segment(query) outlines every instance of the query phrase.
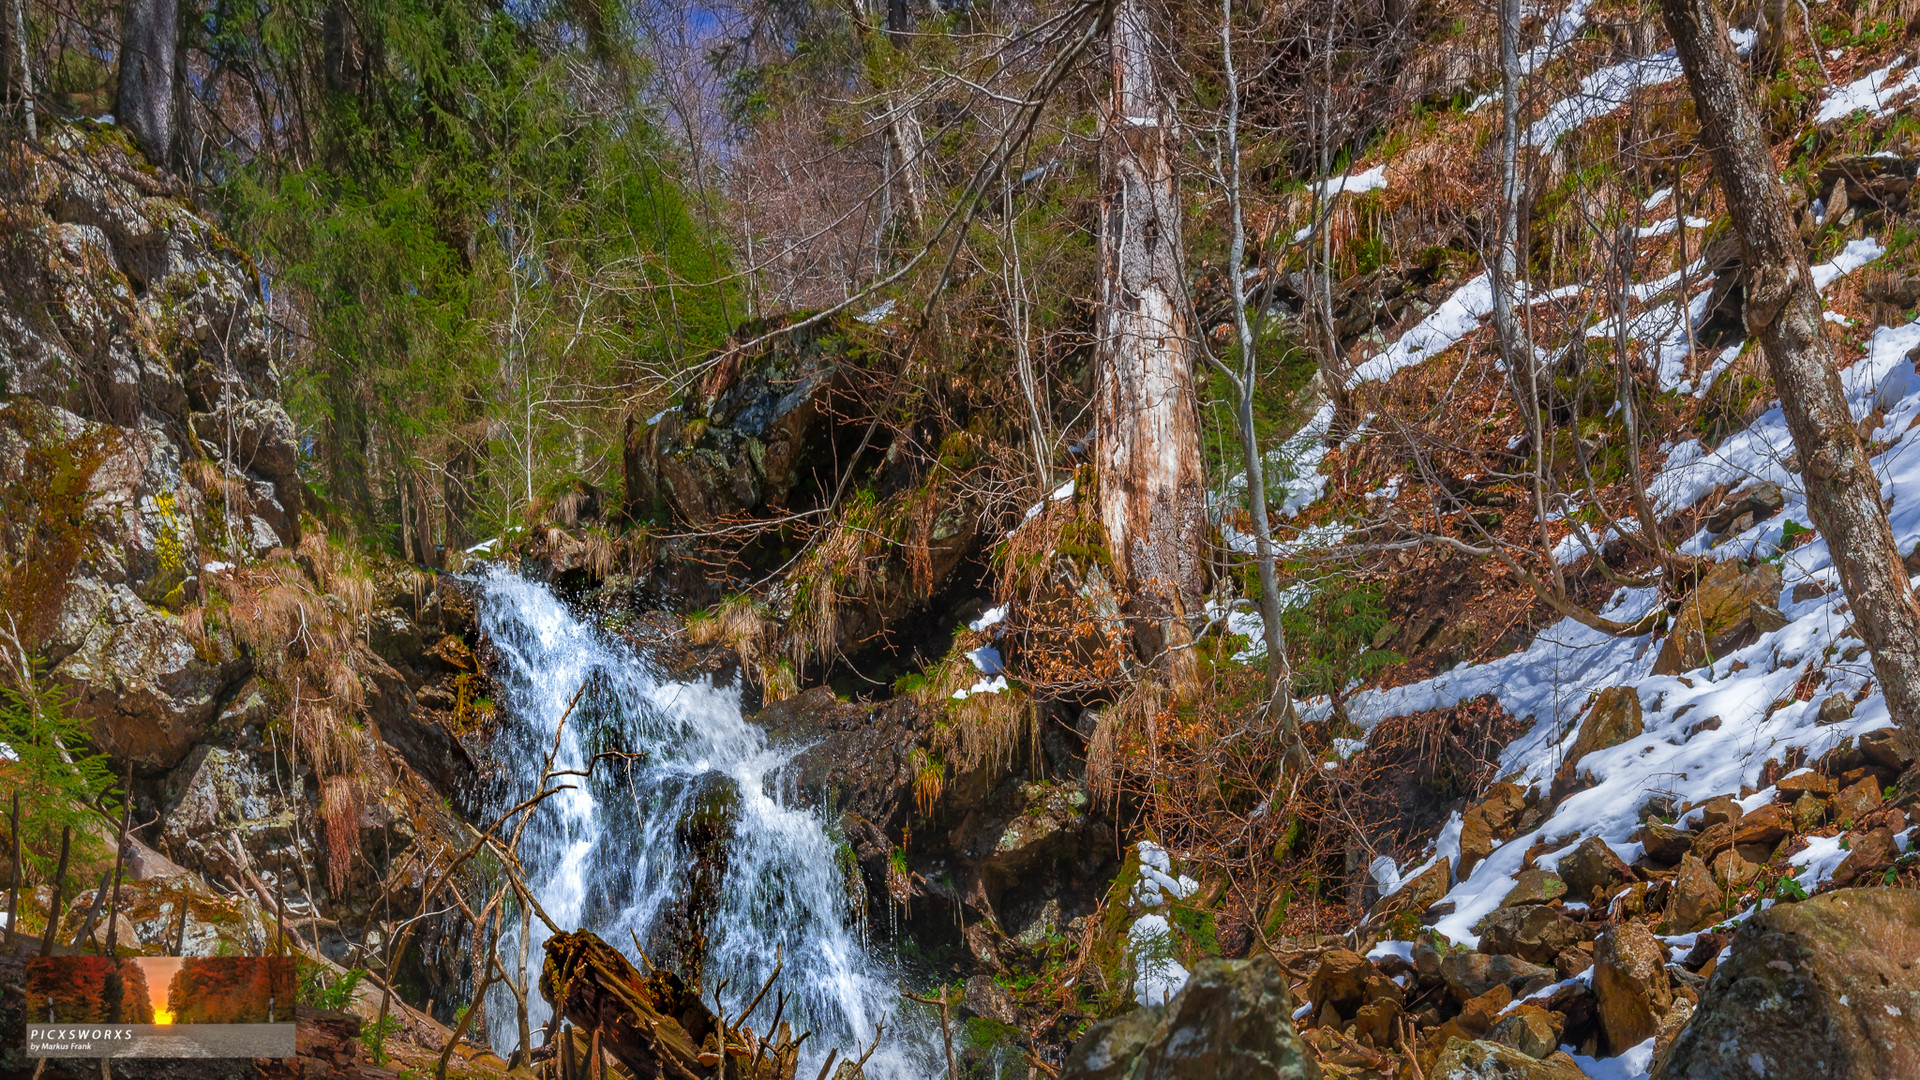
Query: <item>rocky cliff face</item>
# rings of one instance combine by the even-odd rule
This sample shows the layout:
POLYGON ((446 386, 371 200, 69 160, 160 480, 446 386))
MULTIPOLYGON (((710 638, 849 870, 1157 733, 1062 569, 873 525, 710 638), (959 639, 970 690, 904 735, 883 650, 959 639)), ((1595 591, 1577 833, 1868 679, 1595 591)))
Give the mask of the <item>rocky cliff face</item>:
POLYGON ((176 615, 199 596, 207 566, 246 561, 298 541, 302 499, 292 421, 272 397, 279 390, 254 269, 172 186, 106 132, 83 126, 56 128, 44 156, 27 152, 17 164, 0 252, 0 272, 10 282, 0 302, 0 381, 7 395, 0 413, 0 472, 8 514, 11 602, 23 644, 42 643, 55 675, 75 693, 79 712, 96 721, 101 747, 145 773, 176 767, 217 718, 228 691, 249 673, 248 658, 231 649, 195 645, 176 615))
MULTIPOLYGON (((171 179, 153 170, 110 125, 56 124, 38 148, 17 147, 0 190, 0 486, 0 642, 13 668, 26 653, 67 696, 118 774, 132 770, 136 846, 118 941, 137 952, 249 953, 267 945, 281 896, 307 943, 350 960, 379 895, 395 910, 418 904, 420 882, 392 870, 431 864, 462 829, 454 809, 474 795, 481 778, 458 735, 480 723, 484 676, 470 649, 470 604, 432 580, 330 543, 300 476, 296 427, 278 400, 277 341, 256 268, 171 179)), ((68 882, 61 916, 78 930, 99 866, 68 882)), ((457 980, 457 957, 411 974, 426 988, 457 980)))

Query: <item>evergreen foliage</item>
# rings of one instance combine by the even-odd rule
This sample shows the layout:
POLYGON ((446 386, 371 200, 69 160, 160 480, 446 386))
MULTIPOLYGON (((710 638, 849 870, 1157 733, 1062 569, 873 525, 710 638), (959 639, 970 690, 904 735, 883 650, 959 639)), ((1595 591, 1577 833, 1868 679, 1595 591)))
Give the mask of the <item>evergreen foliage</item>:
POLYGON ((23 686, 0 680, 0 757, 13 760, 0 760, 0 816, 10 812, 13 794, 19 794, 21 851, 33 877, 44 880, 53 876, 62 830, 71 830, 69 865, 85 865, 99 857, 104 847, 95 836, 96 810, 114 816, 118 809, 107 794, 116 785, 106 755, 89 752, 90 723, 69 714, 70 698, 53 683, 29 672, 23 686))
POLYGON ((286 71, 305 63, 325 76, 277 120, 302 126, 304 137, 289 148, 270 138, 235 142, 212 171, 228 229, 266 262, 265 276, 294 344, 287 398, 310 441, 313 486, 334 507, 407 543, 407 554, 433 562, 432 542, 457 544, 529 517, 569 488, 607 486, 627 412, 721 342, 739 313, 726 275, 727 253, 700 201, 684 191, 678 151, 659 135, 641 96, 645 71, 619 11, 587 5, 368 2, 213 9, 208 20, 209 52, 286 71))

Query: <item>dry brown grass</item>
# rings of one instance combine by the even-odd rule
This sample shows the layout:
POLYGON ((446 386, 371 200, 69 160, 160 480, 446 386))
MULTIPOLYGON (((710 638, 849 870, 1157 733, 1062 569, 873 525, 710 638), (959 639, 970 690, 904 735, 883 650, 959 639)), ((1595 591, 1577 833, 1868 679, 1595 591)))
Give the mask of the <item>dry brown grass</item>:
POLYGON ((690 615, 685 624, 689 639, 698 645, 724 645, 737 655, 744 671, 761 688, 763 701, 769 703, 791 697, 799 692, 798 679, 792 662, 779 656, 776 644, 777 625, 764 606, 743 595, 734 595, 709 610, 690 615))
POLYGON ((386 775, 386 764, 371 732, 361 722, 368 701, 359 671, 364 650, 358 638, 376 598, 373 581, 353 553, 331 543, 323 530, 310 527, 296 553, 277 549, 255 566, 239 568, 205 583, 214 598, 185 612, 185 631, 197 649, 213 647, 218 624, 213 614, 223 600, 227 630, 252 657, 256 672, 284 695, 294 750, 319 780, 330 883, 336 893, 345 883, 358 851, 358 815, 368 785, 386 775))
POLYGON ((361 795, 355 782, 347 776, 335 775, 322 782, 321 812, 324 828, 329 890, 336 896, 341 895, 350 879, 354 858, 359 852, 359 822, 361 795))
POLYGON ((580 562, 595 577, 604 580, 613 574, 618 563, 619 546, 614 539, 602 531, 595 529, 587 532, 581 542, 580 562))

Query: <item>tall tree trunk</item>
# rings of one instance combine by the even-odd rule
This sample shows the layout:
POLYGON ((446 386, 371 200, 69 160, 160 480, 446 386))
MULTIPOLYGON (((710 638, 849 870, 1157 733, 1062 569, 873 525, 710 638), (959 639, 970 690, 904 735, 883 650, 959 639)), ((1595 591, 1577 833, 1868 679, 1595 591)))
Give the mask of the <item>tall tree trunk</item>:
POLYGON ((178 41, 178 0, 126 0, 123 12, 116 119, 155 166, 166 166, 172 143, 176 46, 178 41))
POLYGON ((1909 737, 1920 734, 1920 613, 1880 498, 1880 486, 1853 424, 1824 330, 1823 305, 1789 214, 1788 201, 1726 27, 1710 0, 1662 0, 1662 11, 1678 52, 1750 272, 1744 318, 1748 332, 1760 341, 1799 459, 1811 517, 1830 547, 1857 632, 1866 642, 1892 717, 1909 737))
MULTIPOLYGON (((893 180, 898 186, 910 220, 916 232, 924 228, 928 212, 928 199, 925 176, 925 144, 923 130, 913 110, 913 95, 899 90, 883 90, 880 96, 885 112, 884 122, 893 163, 893 180)), ((875 0, 875 13, 884 18, 885 38, 895 48, 905 48, 908 42, 908 12, 904 0, 875 0)), ((860 0, 853 0, 852 19, 856 33, 870 48, 873 44, 867 14, 860 0)))
POLYGON ((32 83, 27 25, 24 12, 24 0, 13 0, 12 11, 14 44, 19 67, 18 75, 24 124, 29 140, 37 140, 37 123, 32 83))
POLYGON ((1193 386, 1193 341, 1188 298, 1184 286, 1180 204, 1168 134, 1171 114, 1154 74, 1150 30, 1139 0, 1120 0, 1109 32, 1113 91, 1102 142, 1101 303, 1097 343, 1096 458, 1101 516, 1117 571, 1129 592, 1137 648, 1158 664, 1176 690, 1192 686, 1191 634, 1184 620, 1199 608, 1204 587, 1205 514, 1197 410, 1193 386))
POLYGON ((1791 50, 1792 23, 1787 0, 1763 0, 1758 6, 1759 21, 1756 46, 1753 52, 1753 64, 1756 71, 1771 77, 1779 72, 1791 50))

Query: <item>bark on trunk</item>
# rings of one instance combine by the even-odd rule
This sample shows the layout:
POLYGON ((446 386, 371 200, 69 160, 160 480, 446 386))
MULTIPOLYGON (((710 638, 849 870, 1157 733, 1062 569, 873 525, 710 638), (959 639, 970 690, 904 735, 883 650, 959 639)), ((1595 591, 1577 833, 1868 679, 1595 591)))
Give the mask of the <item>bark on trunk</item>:
POLYGON ((1147 17, 1138 0, 1120 0, 1110 31, 1112 98, 1104 126, 1101 255, 1102 270, 1095 419, 1100 511, 1117 572, 1129 587, 1137 648, 1160 665, 1176 689, 1188 684, 1193 666, 1185 617, 1198 610, 1205 582, 1205 521, 1189 305, 1184 285, 1180 206, 1169 140, 1170 111, 1155 79, 1147 17))
POLYGON ((19 67, 18 81, 24 125, 30 141, 37 141, 37 122, 33 90, 27 25, 24 10, 24 0, 14 0, 12 7, 13 26, 11 36, 19 67))
POLYGON ((123 15, 116 119, 155 166, 166 166, 172 142, 175 60, 178 37, 178 0, 126 0, 123 15))
POLYGON ((1787 0, 1763 0, 1758 9, 1757 43, 1753 53, 1754 66, 1757 71, 1770 76, 1780 71, 1791 49, 1792 24, 1787 0))
POLYGON ((1910 737, 1920 732, 1920 613, 1881 501, 1879 484, 1853 424, 1825 334, 1822 305, 1740 63, 1731 48, 1725 25, 1710 0, 1662 0, 1663 15, 1676 44, 1749 270, 1745 324, 1762 348, 1796 447, 1812 520, 1829 544, 1858 634, 1866 641, 1893 719, 1910 737))

